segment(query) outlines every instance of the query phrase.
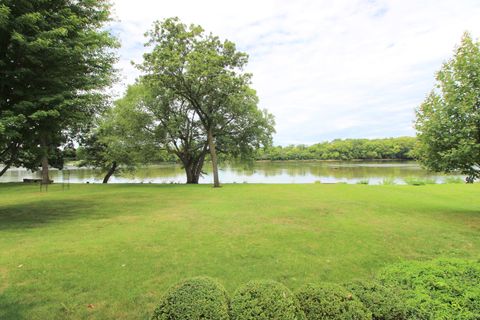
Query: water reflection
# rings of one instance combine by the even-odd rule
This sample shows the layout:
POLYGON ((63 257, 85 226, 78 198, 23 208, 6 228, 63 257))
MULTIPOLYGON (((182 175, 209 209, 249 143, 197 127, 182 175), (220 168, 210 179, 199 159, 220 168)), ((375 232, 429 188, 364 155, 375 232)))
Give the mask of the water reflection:
MULTIPOLYGON (((284 162, 258 162, 248 167, 240 165, 226 165, 221 168, 220 174, 222 183, 310 183, 314 182, 331 183, 339 182, 356 183, 362 180, 368 180, 370 184, 378 184, 387 179, 392 179, 397 183, 404 183, 403 179, 408 178, 433 179, 440 183, 447 176, 426 171, 414 162, 358 162, 324 161, 307 162, 299 161, 286 161, 284 162)), ((164 164, 140 168, 134 172, 112 176, 110 183, 185 183, 184 171, 179 164, 164 164)), ((97 170, 86 168, 68 167, 61 171, 57 170, 51 170, 51 177, 55 182, 86 183, 102 183, 103 174, 97 170)), ((40 172, 33 173, 22 169, 9 169, 4 176, 0 178, 0 182, 18 182, 26 178, 40 178, 40 172)), ((207 174, 200 179, 200 183, 213 183, 208 164, 205 168, 207 174)))

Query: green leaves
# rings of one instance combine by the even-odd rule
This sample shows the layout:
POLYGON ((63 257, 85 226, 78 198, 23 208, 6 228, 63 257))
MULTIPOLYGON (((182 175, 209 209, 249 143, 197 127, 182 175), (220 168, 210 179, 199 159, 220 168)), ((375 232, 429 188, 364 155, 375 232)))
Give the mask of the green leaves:
POLYGON ((250 88, 251 75, 242 71, 248 60, 247 54, 237 51, 234 43, 227 40, 222 41, 217 37, 204 31, 200 26, 182 24, 178 18, 170 18, 155 24, 153 30, 147 33, 149 39, 147 46, 152 47, 152 51, 144 55, 144 62, 138 66, 144 73, 142 81, 151 93, 151 98, 146 106, 149 111, 164 128, 164 142, 167 149, 178 156, 187 168, 191 163, 189 159, 193 158, 202 169, 204 154, 207 150, 208 131, 213 143, 208 146, 215 169, 216 155, 217 151, 227 158, 252 159, 255 149, 261 146, 270 144, 274 128, 273 116, 267 112, 258 109, 258 99, 254 90, 250 88))
POLYGON ((19 164, 35 170, 38 166, 39 158, 30 157, 28 163, 22 160, 21 153, 39 156, 49 149, 53 159, 62 144, 74 139, 83 131, 92 124, 93 119, 104 111, 109 98, 103 89, 109 86, 115 78, 113 66, 116 60, 114 51, 119 43, 102 27, 109 19, 109 4, 107 0, 89 1, 49 0, 41 1, 16 0, 5 0, 0 7, 0 120, 10 114, 25 120, 20 125, 13 127, 16 133, 6 137, 0 136, 0 162, 11 159, 14 154, 19 164), (43 152, 37 147, 44 144, 43 152))
POLYGON ((403 301, 407 311, 408 319, 478 319, 480 312, 480 289, 478 285, 480 278, 480 266, 478 261, 473 261, 454 259, 443 259, 429 262, 406 262, 388 267, 380 274, 379 279, 383 284, 403 290, 403 301))
POLYGON ((61 115, 60 114, 58 110, 38 110, 29 116, 29 118, 33 120, 40 121, 44 119, 52 119, 57 118, 61 115))
POLYGON ((301 309, 298 301, 294 294, 286 287, 282 284, 274 281, 268 281, 251 281, 237 289, 232 298, 230 306, 230 319, 235 320, 264 320, 273 319, 296 320, 303 320, 307 319, 301 309))
POLYGON ((446 172, 459 171, 468 176, 467 180, 470 182, 480 177, 480 43, 473 41, 469 34, 465 33, 459 46, 456 50, 453 58, 446 62, 436 76, 436 89, 431 92, 416 112, 416 120, 415 127, 417 131, 418 141, 416 152, 421 162, 428 168, 435 171, 442 171, 446 172))
POLYGON ((101 169, 105 171, 110 169, 114 162, 122 172, 126 170, 131 171, 135 169, 137 165, 162 160, 163 155, 155 138, 156 134, 151 128, 153 120, 149 114, 141 111, 145 100, 145 88, 139 85, 129 86, 125 97, 116 101, 114 108, 108 110, 98 121, 95 128, 82 137, 81 144, 78 155, 81 161, 80 166, 92 166, 101 169))
POLYGON ((0 4, 0 28, 4 29, 7 26, 10 14, 10 8, 3 4, 0 4))
POLYGON ((197 277, 182 281, 168 290, 162 299, 159 306, 154 312, 152 320, 186 319, 193 320, 209 319, 212 320, 229 320, 230 318, 228 313, 229 301, 226 290, 218 283, 213 279, 205 277, 197 277))

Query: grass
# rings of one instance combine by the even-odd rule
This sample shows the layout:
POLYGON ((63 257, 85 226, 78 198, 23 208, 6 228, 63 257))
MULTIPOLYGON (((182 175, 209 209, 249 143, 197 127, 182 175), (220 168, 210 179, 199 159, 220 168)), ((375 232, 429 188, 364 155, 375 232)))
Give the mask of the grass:
POLYGON ((358 181, 357 180, 357 184, 367 185, 369 184, 369 180, 367 179, 362 179, 358 181))
POLYGON ((384 178, 381 182, 380 184, 383 185, 395 185, 396 183, 394 178, 384 178))
POLYGON ((461 184, 465 183, 465 180, 459 177, 449 176, 448 176, 444 178, 444 183, 449 184, 461 184))
POLYGON ((281 281, 293 290, 306 283, 323 281, 340 282, 369 276, 386 265, 405 260, 426 260, 437 257, 480 258, 480 185, 425 185, 421 186, 317 184, 295 185, 227 185, 220 189, 213 189, 208 185, 72 185, 70 190, 62 191, 60 186, 51 186, 48 193, 40 193, 37 186, 4 183, 0 187, 0 319, 148 319, 165 289, 185 277, 204 275, 216 278, 231 292, 241 284, 253 279, 270 279, 281 281))
POLYGON ((430 179, 428 178, 424 179, 415 177, 406 177, 408 178, 404 178, 404 180, 406 184, 416 186, 420 186, 430 184, 435 184, 438 182, 434 179, 430 179))

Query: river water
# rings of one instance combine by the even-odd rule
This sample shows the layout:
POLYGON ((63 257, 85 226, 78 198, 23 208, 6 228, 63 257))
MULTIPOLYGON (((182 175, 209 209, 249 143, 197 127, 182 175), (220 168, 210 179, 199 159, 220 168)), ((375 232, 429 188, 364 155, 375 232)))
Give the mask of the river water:
MULTIPOLYGON (((450 176, 429 172, 423 169, 415 161, 276 161, 274 162, 257 162, 248 167, 241 165, 225 165, 221 167, 220 174, 221 183, 336 183, 341 182, 354 184, 360 182, 372 184, 380 184, 389 181, 398 184, 402 184, 411 179, 433 180, 441 184, 448 177, 462 177, 457 175, 450 176)), ((185 172, 179 164, 162 164, 139 168, 134 172, 125 172, 111 177, 109 183, 186 183, 185 172)), ((69 166, 62 170, 51 169, 50 177, 57 183, 67 182, 74 183, 101 183, 103 178, 102 172, 89 168, 81 168, 69 166)), ((16 168, 12 168, 0 178, 0 182, 19 182, 26 178, 40 178, 39 172, 32 172, 16 168)), ((206 174, 200 179, 200 183, 212 183, 213 179, 207 163, 205 167, 206 174)))

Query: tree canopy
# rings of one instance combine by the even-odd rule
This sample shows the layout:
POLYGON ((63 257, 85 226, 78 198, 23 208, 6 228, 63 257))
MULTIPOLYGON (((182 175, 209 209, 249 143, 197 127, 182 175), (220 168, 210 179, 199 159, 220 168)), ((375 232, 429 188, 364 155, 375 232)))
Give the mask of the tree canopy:
POLYGON ((155 134, 148 129, 151 124, 151 117, 135 108, 142 108, 145 97, 145 89, 140 86, 129 86, 124 97, 115 101, 113 108, 109 109, 103 116, 96 121, 95 125, 89 132, 81 137, 77 155, 79 166, 88 166, 99 169, 106 173, 102 183, 107 183, 113 174, 123 171, 133 171, 138 166, 160 161, 170 160, 167 154, 154 138, 155 134))
MULTIPOLYGON (((141 78, 137 83, 129 87, 124 97, 117 102, 114 111, 118 118, 129 119, 129 133, 122 133, 122 136, 135 135, 134 141, 138 145, 147 146, 163 151, 179 160, 185 170, 187 183, 198 183, 204 163, 210 152, 209 147, 208 134, 195 110, 187 100, 177 96, 170 90, 153 82, 148 78, 141 78)), ((249 109, 245 109, 244 114, 228 124, 221 130, 216 130, 216 147, 221 158, 248 160, 253 160, 257 149, 262 146, 270 144, 272 125, 269 115, 257 109, 255 104, 249 109)), ((251 96, 252 101, 256 102, 256 96, 251 96)), ((249 91, 251 95, 254 91, 249 91)))
POLYGON ((97 115, 105 110, 108 97, 103 89, 109 86, 114 79, 113 65, 116 60, 114 49, 119 45, 113 36, 103 28, 110 18, 110 5, 107 0, 85 1, 61 0, 38 1, 22 0, 3 0, 0 7, 0 161, 8 165, 21 165, 29 169, 36 170, 41 163, 43 170, 43 181, 48 182, 48 164, 62 168, 63 160, 61 146, 75 137, 78 133, 86 130, 97 115))
POLYGON ((467 176, 467 182, 472 182, 480 177, 480 42, 475 42, 468 33, 465 33, 452 58, 443 64, 442 68, 436 75, 436 85, 421 105, 417 110, 415 127, 417 131, 418 140, 417 153, 420 161, 430 170, 447 172, 458 171, 467 176))
POLYGON ((274 127, 273 116, 267 112, 258 109, 258 99, 254 90, 250 88, 251 74, 242 71, 249 58, 245 53, 237 51, 234 43, 227 40, 222 41, 216 36, 207 33, 198 25, 185 25, 177 18, 170 18, 161 22, 157 22, 152 30, 147 33, 150 39, 146 46, 153 47, 152 51, 144 55, 144 62, 139 67, 144 73, 144 81, 150 87, 161 91, 154 95, 170 108, 177 108, 176 114, 181 113, 191 119, 190 123, 200 130, 206 138, 205 145, 200 145, 200 150, 208 150, 212 164, 214 180, 214 186, 219 187, 217 152, 240 157, 253 153, 253 147, 270 144, 274 127))

